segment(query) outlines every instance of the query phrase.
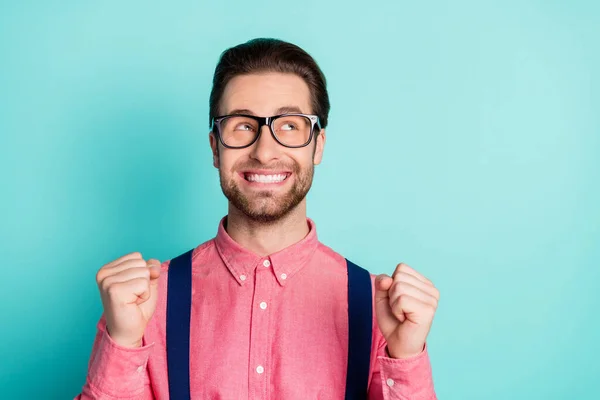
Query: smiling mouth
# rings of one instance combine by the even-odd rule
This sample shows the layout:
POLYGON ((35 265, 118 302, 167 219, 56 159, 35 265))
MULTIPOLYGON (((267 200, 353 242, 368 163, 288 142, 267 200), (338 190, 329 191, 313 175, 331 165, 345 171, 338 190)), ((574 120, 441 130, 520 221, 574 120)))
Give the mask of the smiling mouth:
POLYGON ((245 180, 249 182, 264 183, 268 184, 271 183, 280 183, 286 180, 292 173, 270 174, 243 173, 243 176, 245 180))

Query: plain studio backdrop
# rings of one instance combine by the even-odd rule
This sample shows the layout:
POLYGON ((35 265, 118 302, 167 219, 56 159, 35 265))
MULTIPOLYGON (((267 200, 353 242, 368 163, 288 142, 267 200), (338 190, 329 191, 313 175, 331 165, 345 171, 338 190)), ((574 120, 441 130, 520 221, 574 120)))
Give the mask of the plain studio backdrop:
POLYGON ((594 1, 321 1, 300 2, 142 1, 1 1, 0 10, 0 399, 65 399, 76 395, 82 387, 101 306, 94 275, 103 264, 132 250, 165 261, 213 237, 226 207, 208 144, 208 99, 214 67, 222 50, 255 37, 274 37, 297 43, 315 57, 327 76, 332 104, 324 162, 318 166, 307 209, 323 242, 374 273, 392 272, 398 262, 406 262, 433 280, 443 294, 428 342, 439 399, 599 399, 600 347, 600 115, 600 6, 594 1))

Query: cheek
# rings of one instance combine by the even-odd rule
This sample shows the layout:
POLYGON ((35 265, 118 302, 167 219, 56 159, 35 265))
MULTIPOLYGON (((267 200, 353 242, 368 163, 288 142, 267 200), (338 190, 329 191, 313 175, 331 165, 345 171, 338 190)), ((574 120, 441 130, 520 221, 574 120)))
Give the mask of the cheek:
POLYGON ((225 149, 221 148, 220 151, 220 158, 219 156, 221 170, 224 172, 230 173, 233 169, 243 163, 243 160, 247 159, 247 155, 238 151, 240 150, 233 151, 230 149, 225 149))
POLYGON ((233 173, 235 163, 237 159, 233 159, 232 157, 227 157, 227 155, 225 155, 221 153, 221 154, 218 161, 219 163, 218 168, 221 175, 222 176, 231 176, 233 173))
POLYGON ((311 147, 312 148, 302 149, 307 151, 302 151, 301 153, 297 154, 294 155, 293 159, 300 167, 300 168, 304 170, 311 167, 313 164, 313 148, 311 147))

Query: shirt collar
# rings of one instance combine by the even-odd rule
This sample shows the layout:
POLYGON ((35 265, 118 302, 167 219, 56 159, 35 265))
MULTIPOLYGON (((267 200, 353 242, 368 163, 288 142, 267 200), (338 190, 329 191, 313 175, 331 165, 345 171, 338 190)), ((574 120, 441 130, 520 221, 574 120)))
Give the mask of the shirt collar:
POLYGON ((318 241, 315 222, 307 217, 307 223, 309 227, 309 233, 300 241, 288 247, 270 255, 262 257, 243 247, 232 239, 224 228, 225 217, 220 221, 217 235, 215 239, 216 248, 226 266, 239 284, 243 285, 255 268, 259 267, 263 268, 267 267, 271 268, 279 284, 283 286, 299 271, 310 261, 318 245, 318 241))

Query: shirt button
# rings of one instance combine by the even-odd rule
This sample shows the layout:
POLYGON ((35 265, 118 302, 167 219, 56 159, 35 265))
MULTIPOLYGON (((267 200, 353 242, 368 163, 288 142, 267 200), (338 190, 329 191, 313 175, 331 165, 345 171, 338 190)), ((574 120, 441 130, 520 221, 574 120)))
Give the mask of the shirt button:
POLYGON ((282 280, 285 280, 287 278, 287 274, 283 273, 282 273, 280 277, 281 277, 282 280))
POLYGON ((265 267, 269 267, 271 264, 269 260, 264 260, 263 265, 265 267))
POLYGON ((267 303, 265 302, 261 302, 260 304, 260 308, 264 310, 265 309, 267 308, 267 303))
POLYGON ((240 275, 239 278, 241 281, 245 281, 246 279, 246 275, 240 275))
POLYGON ((389 387, 393 387, 395 383, 393 379, 389 378, 386 381, 386 382, 389 387))
POLYGON ((263 366, 259 365, 256 369, 257 373, 261 374, 265 371, 264 370, 263 366))

